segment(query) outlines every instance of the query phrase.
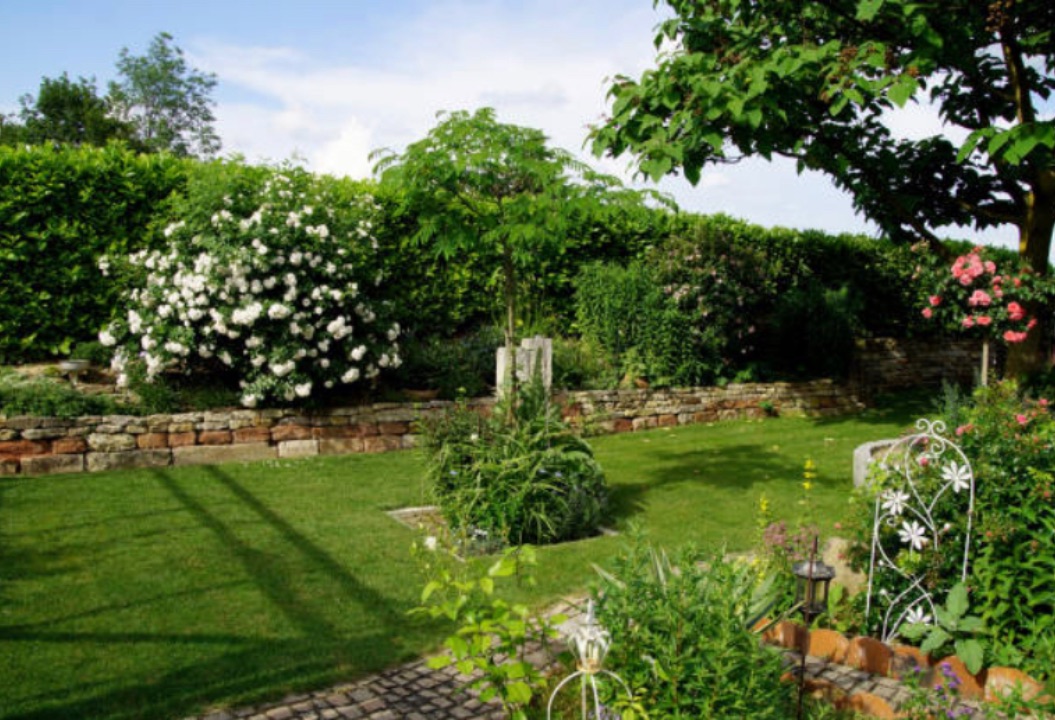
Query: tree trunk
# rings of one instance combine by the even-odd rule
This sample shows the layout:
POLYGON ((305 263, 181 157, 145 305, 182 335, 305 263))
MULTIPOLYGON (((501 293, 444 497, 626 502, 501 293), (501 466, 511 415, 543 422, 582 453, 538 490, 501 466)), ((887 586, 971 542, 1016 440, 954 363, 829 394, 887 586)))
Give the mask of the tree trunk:
MULTIPOLYGON (((1055 171, 1040 171, 1034 185, 1034 190, 1027 195, 1025 221, 1020 227, 1019 240, 1019 254, 1037 274, 1048 275, 1049 258, 1053 232, 1055 228, 1055 171)), ((1010 347, 1008 356, 1006 374, 1011 377, 1021 377, 1047 368, 1050 362, 1049 347, 1051 332, 1049 308, 1036 303, 1029 303, 1027 309, 1038 321, 1038 326, 1029 333, 1025 341, 1010 347)))
POLYGON ((509 392, 508 396, 511 401, 509 405, 511 418, 513 405, 518 390, 517 386, 515 333, 516 329, 515 321, 516 317, 516 276, 511 247, 505 242, 502 249, 502 263, 504 279, 504 290, 506 310, 505 337, 506 359, 506 377, 501 380, 509 392))

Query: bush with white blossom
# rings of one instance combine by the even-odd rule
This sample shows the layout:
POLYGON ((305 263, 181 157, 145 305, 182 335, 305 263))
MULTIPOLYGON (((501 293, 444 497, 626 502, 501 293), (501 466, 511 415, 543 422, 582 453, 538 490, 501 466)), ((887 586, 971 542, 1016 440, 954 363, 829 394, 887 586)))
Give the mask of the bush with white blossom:
POLYGON ((376 376, 382 369, 399 366, 399 325, 390 318, 387 303, 375 301, 382 278, 374 233, 381 212, 371 196, 348 183, 287 167, 263 173, 236 172, 221 167, 223 195, 214 191, 213 208, 203 207, 210 194, 202 191, 173 205, 181 219, 165 227, 166 249, 139 252, 128 258, 132 277, 138 278, 126 293, 127 312, 99 334, 102 343, 117 347, 114 364, 123 382, 129 360, 140 357, 150 381, 169 368, 190 372, 221 364, 239 377, 242 404, 250 408, 269 401, 293 401, 376 376))

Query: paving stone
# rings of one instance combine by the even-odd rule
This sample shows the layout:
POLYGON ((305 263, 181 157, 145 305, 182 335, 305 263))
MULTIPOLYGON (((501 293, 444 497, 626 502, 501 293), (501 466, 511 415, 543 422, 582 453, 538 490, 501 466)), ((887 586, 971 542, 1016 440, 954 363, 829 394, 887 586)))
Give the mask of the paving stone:
POLYGON ((287 706, 282 706, 271 709, 264 714, 270 720, 289 720, 294 717, 293 711, 287 706))

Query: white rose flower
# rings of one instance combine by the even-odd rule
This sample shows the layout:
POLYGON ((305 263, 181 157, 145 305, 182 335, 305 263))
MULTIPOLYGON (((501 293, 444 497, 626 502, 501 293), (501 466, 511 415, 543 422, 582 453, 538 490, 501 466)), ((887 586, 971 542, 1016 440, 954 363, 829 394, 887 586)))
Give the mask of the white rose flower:
POLYGON ((311 393, 312 385, 311 381, 310 381, 297 385, 293 388, 297 397, 304 398, 308 397, 311 393))

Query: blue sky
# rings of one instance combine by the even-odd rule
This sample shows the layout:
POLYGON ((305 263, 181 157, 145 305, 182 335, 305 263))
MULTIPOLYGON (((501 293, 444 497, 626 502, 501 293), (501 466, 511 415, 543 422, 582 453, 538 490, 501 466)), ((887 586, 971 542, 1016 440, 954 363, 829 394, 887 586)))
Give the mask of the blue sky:
MULTIPOLYGON (((399 149, 424 135, 435 122, 436 111, 495 106, 499 120, 543 129, 555 145, 581 153, 587 126, 605 113, 606 78, 621 73, 636 76, 654 63, 653 29, 660 17, 648 0, 244 0, 3 0, 0 7, 0 112, 17 112, 19 96, 35 93, 43 76, 95 77, 102 92, 115 75, 115 63, 123 46, 142 55, 157 32, 170 32, 193 66, 217 74, 217 127, 226 152, 238 152, 255 161, 295 158, 318 171, 360 177, 369 176, 368 152, 381 146, 399 149)), ((725 213, 761 224, 876 234, 874 229, 853 212, 850 199, 817 174, 797 175, 791 162, 748 160, 737 165, 711 168, 695 188, 677 177, 660 184, 685 210, 725 213)), ((906 134, 931 133, 939 128, 934 114, 917 107, 896 119, 906 134)), ((625 173, 629 160, 588 160, 611 172, 625 173)), ((981 237, 984 241, 1014 244, 1012 229, 981 237)))

